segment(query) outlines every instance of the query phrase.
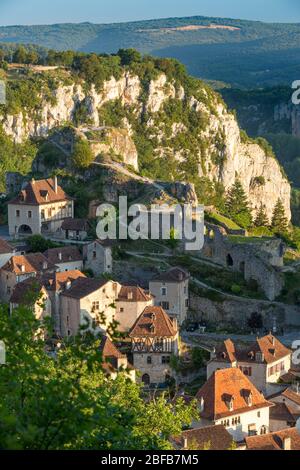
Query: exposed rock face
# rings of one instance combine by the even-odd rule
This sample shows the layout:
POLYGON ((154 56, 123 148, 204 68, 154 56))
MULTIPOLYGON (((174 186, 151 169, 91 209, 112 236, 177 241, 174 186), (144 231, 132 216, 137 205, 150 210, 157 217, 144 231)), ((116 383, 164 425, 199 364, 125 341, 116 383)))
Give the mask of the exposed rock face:
POLYGON ((91 148, 96 157, 98 154, 110 154, 112 151, 115 156, 120 156, 127 165, 131 165, 135 170, 138 170, 138 155, 136 147, 127 129, 108 128, 105 132, 105 137, 103 142, 97 143, 92 143, 91 148))
MULTIPOLYGON (((35 118, 25 110, 15 116, 9 115, 0 117, 5 132, 18 143, 29 137, 46 136, 51 129, 73 120, 75 111, 79 104, 86 108, 89 123, 97 127, 104 125, 100 122, 99 111, 107 102, 118 99, 130 112, 132 118, 139 119, 142 112, 148 113, 147 128, 157 143, 153 155, 171 155, 179 162, 188 157, 188 151, 182 146, 176 148, 172 147, 172 138, 183 135, 183 141, 189 139, 188 130, 183 122, 171 123, 170 135, 165 143, 167 133, 166 124, 162 122, 157 123, 155 117, 169 98, 180 100, 199 114, 199 119, 205 116, 208 124, 199 136, 199 148, 193 149, 199 156, 199 175, 218 181, 223 184, 226 190, 231 187, 237 177, 241 180, 255 214, 263 203, 266 207, 267 216, 271 219, 273 210, 278 198, 282 199, 288 219, 291 219, 290 204, 290 185, 282 172, 276 159, 268 155, 259 145, 241 142, 239 127, 235 118, 215 95, 210 96, 203 87, 202 93, 203 99, 191 97, 186 99, 187 93, 183 86, 175 87, 175 83, 171 83, 163 73, 157 79, 150 81, 146 101, 142 96, 142 85, 138 76, 126 72, 118 81, 113 77, 104 83, 101 90, 97 91, 93 85, 88 91, 86 86, 78 84, 58 86, 54 91, 55 105, 41 97, 41 106, 35 118), (212 100, 212 108, 207 105, 208 99, 212 100), (204 151, 201 147, 203 141, 207 143, 204 151)), ((95 152, 106 152, 110 150, 123 157, 123 161, 137 169, 138 163, 137 151, 134 145, 132 125, 124 118, 122 128, 112 134, 109 144, 96 144, 95 152)))

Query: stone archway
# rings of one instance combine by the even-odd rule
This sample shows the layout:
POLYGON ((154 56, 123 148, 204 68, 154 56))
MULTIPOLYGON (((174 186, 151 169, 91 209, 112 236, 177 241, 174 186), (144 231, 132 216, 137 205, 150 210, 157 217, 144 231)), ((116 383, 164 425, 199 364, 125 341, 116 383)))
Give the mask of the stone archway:
POLYGON ((232 267, 234 263, 233 260, 232 256, 229 254, 228 254, 226 259, 226 263, 228 267, 232 267))
POLYGON ((29 225, 23 224, 18 229, 18 235, 23 236, 29 236, 33 234, 31 227, 29 225))
POLYGON ((150 385, 150 378, 149 374, 144 374, 142 377, 142 381, 144 384, 145 385, 150 385))

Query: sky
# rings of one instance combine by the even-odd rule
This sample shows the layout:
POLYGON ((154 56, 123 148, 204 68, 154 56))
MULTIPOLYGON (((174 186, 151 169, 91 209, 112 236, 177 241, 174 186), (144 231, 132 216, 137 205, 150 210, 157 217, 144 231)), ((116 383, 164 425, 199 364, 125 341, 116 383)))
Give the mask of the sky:
POLYGON ((0 25, 33 24, 48 24, 70 22, 78 23, 82 22, 105 23, 131 21, 145 19, 198 15, 209 16, 280 22, 300 22, 300 0, 294 0, 0 0, 0 25))

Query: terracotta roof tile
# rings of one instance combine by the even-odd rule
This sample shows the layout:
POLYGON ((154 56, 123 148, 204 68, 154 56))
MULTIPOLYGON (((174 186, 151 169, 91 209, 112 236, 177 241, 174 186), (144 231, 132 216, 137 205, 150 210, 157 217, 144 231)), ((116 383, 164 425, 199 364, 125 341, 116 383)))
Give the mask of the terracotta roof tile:
POLYGON ((57 191, 55 191, 55 179, 45 179, 41 180, 33 181, 28 182, 24 189, 22 189, 17 197, 13 200, 7 204, 26 204, 35 205, 46 204, 54 202, 58 202, 72 199, 67 195, 59 185, 57 187, 57 191))
POLYGON ((300 406, 300 386, 299 389, 299 393, 291 387, 290 387, 283 391, 281 395, 286 398, 293 402, 297 405, 300 406))
POLYGON ((68 281, 72 283, 77 279, 82 277, 86 277, 81 271, 77 270, 72 270, 70 271, 58 272, 46 274, 43 277, 43 282, 47 290, 52 291, 63 291, 67 286, 68 281))
POLYGON ((300 450, 300 436, 299 431, 295 428, 290 428, 279 431, 263 435, 247 437, 245 438, 247 450, 284 450, 284 440, 290 437, 291 441, 291 450, 300 450))
POLYGON ((264 397, 241 371, 239 368, 228 368, 226 369, 218 370, 213 373, 209 379, 197 393, 196 398, 200 401, 204 400, 204 408, 201 417, 213 420, 246 412, 252 409, 274 406, 271 403, 266 401, 264 397), (227 401, 232 400, 234 409, 230 410, 227 401), (248 404, 247 397, 251 396, 251 405, 248 404))
POLYGON ((177 332, 177 326, 162 308, 157 306, 147 306, 144 310, 140 316, 136 321, 129 333, 129 337, 133 338, 136 337, 172 337, 176 336, 177 332))
POLYGON ((186 438, 187 443, 187 447, 192 446, 198 450, 215 450, 219 451, 224 450, 229 450, 233 442, 233 438, 223 425, 215 425, 201 428, 184 431, 178 438, 171 438, 177 448, 184 450, 184 442, 186 438))
POLYGON ((270 410, 270 419, 277 420, 289 422, 296 422, 300 415, 300 411, 299 411, 285 403, 275 403, 275 407, 274 405, 270 410))
POLYGON ((65 247, 53 248, 49 249, 44 252, 44 256, 51 262, 55 264, 65 263, 75 261, 82 261, 83 257, 78 248, 73 246, 63 246, 65 247))
POLYGON ((3 270, 15 273, 17 275, 23 274, 40 273, 53 270, 54 271, 58 268, 51 262, 41 253, 31 253, 26 255, 14 256, 2 267, 3 270))
POLYGON ((103 359, 112 358, 123 358, 127 356, 123 354, 116 348, 116 347, 110 339, 106 336, 105 335, 102 339, 100 346, 100 350, 102 354, 103 359))
POLYGON ((152 299, 154 297, 139 286, 122 286, 118 296, 118 301, 139 302, 146 302, 152 299))

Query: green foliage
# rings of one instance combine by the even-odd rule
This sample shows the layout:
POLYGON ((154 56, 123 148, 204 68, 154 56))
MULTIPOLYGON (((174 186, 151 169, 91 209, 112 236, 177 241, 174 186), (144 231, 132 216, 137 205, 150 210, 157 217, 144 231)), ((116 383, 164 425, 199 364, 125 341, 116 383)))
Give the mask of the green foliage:
POLYGON ((207 362, 209 359, 209 353, 203 349, 195 347, 195 348, 192 349, 192 358, 193 366, 196 368, 200 368, 205 367, 207 362))
POLYGON ((94 156, 91 149, 88 141, 81 138, 78 138, 74 146, 74 148, 72 156, 72 162, 77 169, 85 169, 89 167, 94 160, 94 156))
POLYGON ((225 204, 226 214, 232 219, 240 226, 245 229, 249 228, 252 223, 252 218, 248 202, 247 197, 240 181, 237 179, 234 184, 229 190, 227 195, 225 204))
POLYGON ((29 173, 31 169, 31 165, 35 157, 36 153, 36 147, 31 141, 26 141, 25 143, 19 144, 14 143, 12 139, 5 134, 0 125, 0 147, 1 151, 0 172, 0 191, 5 191, 5 172, 18 172, 25 175, 29 173))
POLYGON ((48 249, 51 248, 57 247, 58 245, 51 241, 46 239, 41 235, 32 235, 34 236, 30 236, 27 240, 27 243, 29 247, 29 251, 34 252, 32 253, 40 252, 42 253, 48 249))
POLYGON ((266 211, 266 207, 262 204, 261 204, 260 208, 257 214, 256 218, 254 222, 254 226, 257 227, 267 227, 269 226, 269 222, 266 211))
POLYGON ((141 398, 140 387, 129 380, 123 372, 114 380, 105 377, 102 367, 102 359, 100 349, 100 337, 83 330, 81 336, 67 341, 62 341, 62 346, 57 352, 55 359, 46 352, 44 342, 38 331, 47 329, 47 324, 43 325, 35 319, 30 308, 21 307, 13 311, 11 316, 5 306, 0 306, 0 336, 6 346, 6 365, 0 367, 0 390, 1 394, 0 415, 0 441, 2 450, 93 450, 171 449, 169 439, 171 435, 178 435, 197 415, 195 402, 188 407, 181 398, 174 404, 169 403, 164 395, 145 401, 141 398))
POLYGON ((285 214, 285 210, 282 201, 278 199, 273 212, 272 221, 271 225, 274 232, 277 233, 281 234, 287 232, 288 228, 288 221, 285 214))
POLYGON ((130 66, 131 64, 141 62, 142 57, 141 54, 135 49, 132 48, 128 49, 120 49, 118 52, 118 56, 120 57, 121 61, 121 65, 126 66, 130 66))

